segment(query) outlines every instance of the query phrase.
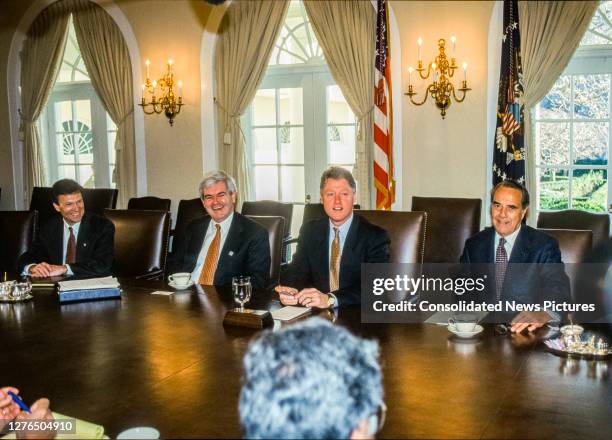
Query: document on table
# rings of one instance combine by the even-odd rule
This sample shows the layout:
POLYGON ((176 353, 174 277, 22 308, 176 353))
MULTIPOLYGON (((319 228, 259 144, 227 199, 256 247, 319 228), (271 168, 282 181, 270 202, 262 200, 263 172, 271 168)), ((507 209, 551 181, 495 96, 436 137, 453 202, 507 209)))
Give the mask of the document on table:
POLYGON ((162 295, 169 296, 175 293, 171 291, 154 291, 150 293, 153 295, 162 295))
POLYGON ((80 280, 76 280, 62 281, 58 283, 59 287, 59 291, 86 290, 96 289, 104 289, 119 288, 120 286, 117 278, 110 276, 106 277, 86 279, 80 280))
POLYGON ((286 306, 282 308, 271 312, 272 316, 274 320, 287 321, 291 321, 310 314, 311 309, 307 307, 286 306))

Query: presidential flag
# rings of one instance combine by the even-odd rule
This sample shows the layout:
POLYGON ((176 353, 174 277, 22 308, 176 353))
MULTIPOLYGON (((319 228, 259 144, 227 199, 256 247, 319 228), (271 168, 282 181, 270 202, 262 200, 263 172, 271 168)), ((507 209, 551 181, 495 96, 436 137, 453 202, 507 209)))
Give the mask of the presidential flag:
POLYGON ((392 204, 395 200, 395 183, 393 177, 392 136, 392 113, 390 55, 388 40, 387 0, 377 0, 377 24, 375 70, 374 111, 374 180, 376 192, 376 209, 390 210, 392 204))
POLYGON ((493 161, 493 186, 501 181, 511 179, 525 185, 524 108, 522 99, 523 93, 523 80, 520 51, 520 38, 518 8, 518 2, 514 0, 504 0, 502 48, 502 53, 498 97, 497 114, 493 161))

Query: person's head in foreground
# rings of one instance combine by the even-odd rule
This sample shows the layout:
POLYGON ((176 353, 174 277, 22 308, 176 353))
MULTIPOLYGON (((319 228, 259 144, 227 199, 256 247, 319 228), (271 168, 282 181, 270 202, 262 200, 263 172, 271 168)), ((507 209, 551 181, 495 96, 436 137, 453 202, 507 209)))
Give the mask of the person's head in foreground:
POLYGON ((375 341, 367 341, 352 335, 346 329, 334 326, 328 321, 318 318, 313 318, 301 323, 289 326, 277 332, 267 332, 251 343, 243 360, 244 368, 243 381, 239 405, 241 424, 245 438, 297 438, 306 439, 339 438, 373 438, 384 420, 384 408, 378 345, 375 341))
POLYGON ((529 205, 529 194, 524 186, 512 180, 505 180, 495 185, 491 192, 491 215, 493 226, 497 233, 504 238, 510 235, 519 228, 522 221, 527 213, 529 205))

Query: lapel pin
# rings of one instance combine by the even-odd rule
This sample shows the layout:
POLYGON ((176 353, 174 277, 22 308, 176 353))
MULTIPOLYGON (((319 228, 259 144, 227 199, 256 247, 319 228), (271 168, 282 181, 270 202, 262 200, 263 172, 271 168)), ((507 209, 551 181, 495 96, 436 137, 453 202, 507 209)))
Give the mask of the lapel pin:
POLYGON ((233 251, 229 251, 228 254, 229 256, 233 256, 234 252, 233 251))

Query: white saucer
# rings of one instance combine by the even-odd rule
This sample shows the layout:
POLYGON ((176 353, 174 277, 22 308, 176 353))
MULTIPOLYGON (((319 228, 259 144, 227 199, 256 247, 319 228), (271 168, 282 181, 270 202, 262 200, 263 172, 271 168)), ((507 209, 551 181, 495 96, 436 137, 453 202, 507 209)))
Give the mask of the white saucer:
POLYGON ((461 338, 469 338, 475 336, 483 331, 485 329, 480 325, 476 325, 473 331, 469 332, 461 332, 456 329, 453 325, 449 324, 447 327, 448 330, 457 336, 461 338))
POLYGON ((168 282, 168 285, 173 288, 179 290, 183 290, 187 289, 195 284, 195 282, 194 280, 190 280, 190 281, 188 284, 184 285, 178 285, 173 282, 168 282))

